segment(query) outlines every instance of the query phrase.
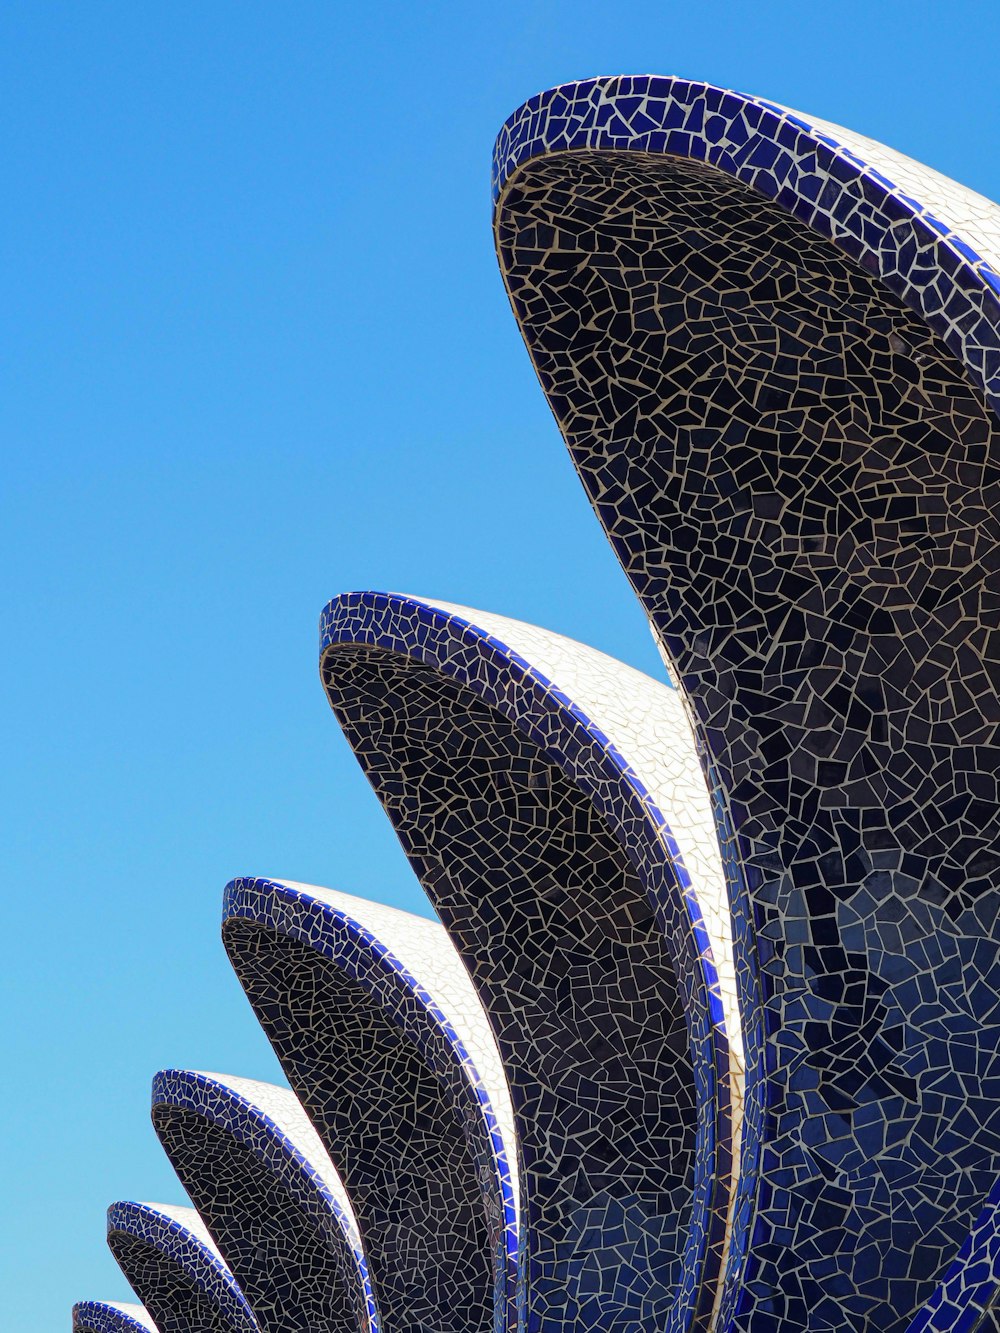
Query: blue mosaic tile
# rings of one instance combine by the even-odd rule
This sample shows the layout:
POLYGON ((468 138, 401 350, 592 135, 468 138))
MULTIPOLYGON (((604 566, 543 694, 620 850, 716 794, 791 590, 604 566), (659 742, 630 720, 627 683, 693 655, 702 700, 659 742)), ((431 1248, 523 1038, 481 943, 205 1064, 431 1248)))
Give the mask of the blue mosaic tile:
POLYGON ((156 1327, 146 1311, 139 1305, 125 1303, 94 1301, 84 1301, 74 1305, 72 1313, 72 1333, 157 1333, 156 1327))
POLYGON ((540 95, 511 116, 496 142, 496 245, 514 311, 578 473, 689 701, 732 854, 729 878, 747 1062, 746 1105, 735 1227, 718 1327, 754 1330, 903 1330, 944 1277, 1000 1172, 1000 962, 997 920, 1000 913, 998 467, 1000 209, 880 144, 766 102, 674 79, 596 79, 540 95))
POLYGON ((932 1295, 909 1326, 906 1333, 966 1333, 979 1328, 996 1330, 1000 1305, 1000 1182, 998 1182, 955 1258, 932 1295))
POLYGON ((528 1329, 683 1327, 695 1312, 706 1318, 716 1301, 731 1205, 735 1098, 742 1093, 741 1043, 723 872, 710 806, 682 701, 675 691, 577 643, 502 618, 393 595, 356 593, 329 604, 322 621, 323 676, 334 710, 435 906, 469 968, 494 1027, 511 1088, 519 1143, 525 1279, 521 1318, 528 1329))
POLYGON ((531 625, 393 593, 352 593, 329 604, 320 625, 327 697, 455 947, 436 924, 310 886, 243 878, 228 885, 223 936, 238 975, 296 1090, 173 1070, 155 1078, 153 1124, 201 1216, 157 1205, 113 1204, 111 1244, 146 1307, 87 1301, 74 1308, 74 1333, 606 1333, 1000 1333, 1000 207, 864 136, 767 101, 689 80, 630 75, 569 84, 532 97, 502 128, 493 158, 496 244, 512 307, 579 476, 648 617, 675 689, 531 625))

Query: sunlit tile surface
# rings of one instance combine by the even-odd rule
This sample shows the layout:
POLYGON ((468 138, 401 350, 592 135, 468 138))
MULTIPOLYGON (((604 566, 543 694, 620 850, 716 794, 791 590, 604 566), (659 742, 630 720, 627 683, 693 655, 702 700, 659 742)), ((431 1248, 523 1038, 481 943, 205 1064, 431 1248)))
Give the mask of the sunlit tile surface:
POLYGON ((370 1283, 351 1207, 333 1164, 296 1098, 289 1090, 256 1081, 191 1071, 169 1070, 157 1074, 153 1083, 153 1124, 171 1163, 266 1333, 342 1333, 377 1333, 378 1325, 370 1283))
POLYGON ((115 1302, 85 1301, 77 1303, 72 1309, 72 1333, 157 1333, 156 1327, 145 1309, 138 1304, 115 1302))
POLYGON ((712 1312, 724 1253, 743 1084, 725 887, 709 799, 678 692, 584 646, 500 617, 396 595, 357 593, 330 603, 322 622, 324 680, 339 720, 471 974, 493 1024, 510 1084, 521 1157, 525 1319, 555 1329, 630 1327, 635 1322, 677 1323, 712 1312))
POLYGON ((677 690, 559 636, 500 617, 393 593, 348 594, 329 604, 321 620, 323 682, 337 716, 444 926, 312 886, 245 878, 227 887, 224 934, 232 960, 297 1092, 178 1070, 156 1076, 153 1121, 202 1218, 156 1205, 114 1205, 113 1245, 147 1309, 96 1302, 74 1308, 74 1333, 256 1332, 395 1333, 1000 1333, 1000 208, 866 137, 769 102, 685 80, 647 76, 587 80, 532 97, 502 128, 493 159, 496 244, 512 307, 580 478, 643 607, 677 690))

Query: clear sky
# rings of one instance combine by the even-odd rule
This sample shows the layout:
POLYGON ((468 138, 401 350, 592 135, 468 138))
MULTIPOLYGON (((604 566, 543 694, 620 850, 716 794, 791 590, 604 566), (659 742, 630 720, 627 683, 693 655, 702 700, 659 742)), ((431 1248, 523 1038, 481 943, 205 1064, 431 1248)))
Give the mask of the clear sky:
POLYGON ((714 3, 283 3, 8 0, 0 12, 3 201, 2 508, 4 905, 1 1322, 12 1330, 66 1328, 75 1298, 129 1298, 103 1241, 105 1205, 117 1198, 183 1201, 148 1123, 148 1080, 159 1066, 182 1065, 266 1078, 280 1076, 218 942, 221 888, 234 873, 281 874, 427 912, 419 890, 323 699, 316 670, 316 623, 326 599, 349 588, 393 588, 485 607, 561 630, 653 672, 660 670, 645 625, 577 484, 520 342, 495 268, 489 221, 489 154, 499 124, 524 98, 553 83, 600 73, 673 72, 759 93, 879 138, 1000 199, 999 9, 994 2, 714 3))

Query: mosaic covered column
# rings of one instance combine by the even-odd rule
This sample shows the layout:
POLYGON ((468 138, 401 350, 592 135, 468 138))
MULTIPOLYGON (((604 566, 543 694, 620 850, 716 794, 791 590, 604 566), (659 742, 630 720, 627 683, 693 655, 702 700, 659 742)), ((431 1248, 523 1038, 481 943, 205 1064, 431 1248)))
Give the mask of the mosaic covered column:
POLYGON ((485 1014, 457 952, 439 923, 322 888, 262 879, 238 879, 225 890, 223 938, 233 966, 291 1082, 351 1196, 379 1309, 381 1332, 485 1333, 514 1326, 518 1236, 513 1115, 498 1052, 485 1014))
POLYGON ((120 1200, 108 1209, 107 1242, 122 1272, 161 1333, 260 1333, 248 1304, 195 1209, 120 1200))
POLYGON ((255 1081, 190 1071, 166 1070, 153 1080, 152 1115, 154 1127, 174 1169, 244 1294, 263 1333, 378 1333, 378 1323, 364 1256, 350 1204, 332 1163, 294 1095, 288 1090, 255 1081))
POLYGON ((528 1329, 587 1330, 682 1327, 712 1314, 726 1247, 742 1094, 741 1044, 724 879, 709 801, 681 700, 675 691, 591 649, 511 620, 402 596, 371 593, 337 598, 323 614, 322 676, 338 719, 471 975, 494 1029, 511 1091, 518 1142, 525 1285, 522 1313, 528 1329))
POLYGON ((130 1303, 87 1301, 75 1304, 72 1313, 72 1333, 157 1333, 156 1327, 149 1315, 142 1306, 130 1303))
POLYGON ((740 854, 730 883, 747 1055, 747 1113, 739 1216, 754 1216, 735 1241, 722 1319, 752 1330, 902 1330, 953 1261, 1000 1172, 1000 738, 1000 334, 1000 208, 878 143, 776 105, 678 78, 594 79, 543 93, 514 113, 499 135, 495 157, 496 245, 515 314, 580 478, 690 700, 717 797, 723 838, 735 829, 740 854))

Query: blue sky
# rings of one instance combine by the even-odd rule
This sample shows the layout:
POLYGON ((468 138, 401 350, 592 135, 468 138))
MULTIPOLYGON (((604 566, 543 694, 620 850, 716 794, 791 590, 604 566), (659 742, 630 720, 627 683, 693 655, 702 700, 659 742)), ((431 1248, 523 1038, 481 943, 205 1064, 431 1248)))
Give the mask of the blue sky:
POLYGON ((546 85, 599 73, 674 72, 765 95, 884 140, 992 197, 1000 197, 999 10, 991 3, 717 3, 291 4, 11 0, 0 13, 3 154, 2 513, 3 696, 4 1012, 2 1319, 9 1328, 66 1328, 74 1299, 129 1297, 103 1242, 103 1209, 116 1197, 182 1201, 148 1123, 148 1086, 155 1068, 177 1064, 273 1079, 279 1073, 218 943, 221 888, 234 873, 281 874, 424 911, 420 893, 326 706, 316 671, 316 618, 332 594, 360 587, 398 588, 516 615, 588 641, 653 673, 660 670, 645 625, 576 482, 511 318, 491 249, 488 170, 493 136, 509 111, 546 85))

